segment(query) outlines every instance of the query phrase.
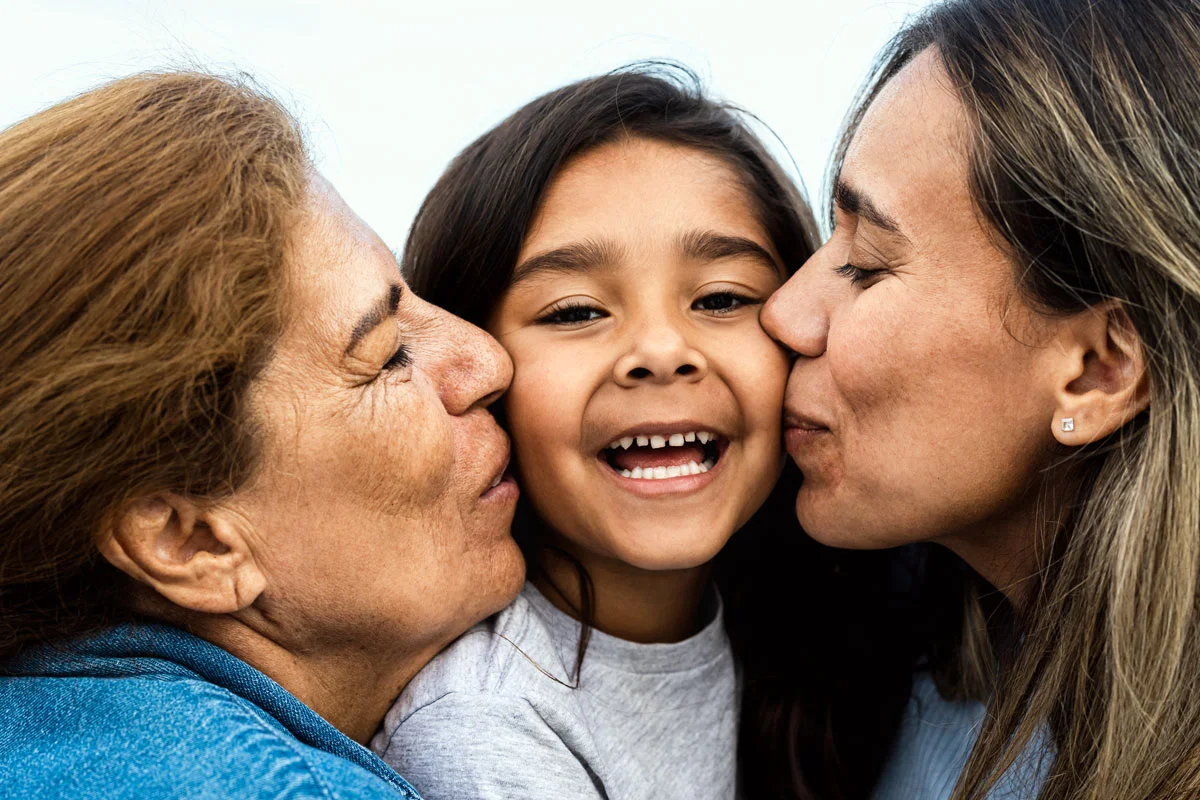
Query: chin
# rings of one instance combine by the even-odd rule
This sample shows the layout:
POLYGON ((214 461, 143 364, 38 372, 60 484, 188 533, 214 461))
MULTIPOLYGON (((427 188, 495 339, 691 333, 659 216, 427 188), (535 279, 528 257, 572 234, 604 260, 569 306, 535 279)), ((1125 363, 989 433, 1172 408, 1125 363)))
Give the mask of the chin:
POLYGON ((805 533, 814 540, 829 547, 850 550, 875 550, 886 549, 908 543, 912 540, 899 535, 893 528, 881 528, 877 520, 863 519, 855 513, 862 506, 846 503, 823 503, 807 494, 802 487, 796 502, 797 517, 805 533))
MULTIPOLYGON (((665 571, 694 569, 703 566, 713 560, 723 547, 728 537, 722 538, 718 541, 704 540, 699 536, 688 536, 677 542, 655 542, 655 546, 649 548, 631 545, 620 552, 617 557, 625 563, 635 568, 647 571, 665 571)), ((640 538, 638 544, 644 544, 652 534, 647 534, 647 538, 640 538)))
POLYGON ((510 538, 499 547, 487 556, 489 573, 480 581, 480 589, 487 586, 488 592, 481 591, 476 596, 483 607, 480 612, 481 618, 486 618, 504 609, 514 601, 524 586, 526 575, 526 563, 515 541, 510 538))

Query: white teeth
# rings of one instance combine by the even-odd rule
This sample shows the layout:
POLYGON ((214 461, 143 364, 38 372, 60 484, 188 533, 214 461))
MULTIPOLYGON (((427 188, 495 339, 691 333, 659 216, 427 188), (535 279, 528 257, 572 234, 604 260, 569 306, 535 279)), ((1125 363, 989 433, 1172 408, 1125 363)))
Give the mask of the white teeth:
POLYGON ((607 449, 628 449, 635 444, 642 447, 649 446, 656 450, 667 446, 678 447, 683 446, 687 443, 699 442, 705 444, 716 439, 717 435, 707 432, 688 432, 665 435, 631 436, 623 437, 610 443, 607 449))
POLYGON ((620 473, 623 477, 642 480, 655 480, 676 478, 702 474, 710 470, 715 464, 711 461, 706 461, 702 463, 692 462, 686 464, 667 467, 649 467, 644 469, 640 466, 629 470, 622 470, 620 473))

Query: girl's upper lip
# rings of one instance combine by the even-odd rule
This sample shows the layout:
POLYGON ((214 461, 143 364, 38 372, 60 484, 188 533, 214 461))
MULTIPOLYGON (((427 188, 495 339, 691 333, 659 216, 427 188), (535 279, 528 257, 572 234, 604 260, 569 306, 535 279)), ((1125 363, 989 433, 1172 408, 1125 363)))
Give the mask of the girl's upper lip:
POLYGON ((826 424, 806 415, 793 412, 787 412, 785 416, 784 423, 785 428, 807 430, 828 430, 829 426, 826 424))

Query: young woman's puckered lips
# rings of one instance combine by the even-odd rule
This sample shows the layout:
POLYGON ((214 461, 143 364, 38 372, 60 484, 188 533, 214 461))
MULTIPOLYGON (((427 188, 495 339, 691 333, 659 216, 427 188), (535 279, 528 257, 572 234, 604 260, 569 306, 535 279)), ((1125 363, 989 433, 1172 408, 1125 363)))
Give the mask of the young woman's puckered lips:
POLYGON ((794 457, 805 448, 812 445, 831 432, 829 425, 810 416, 786 409, 784 421, 784 440, 787 451, 794 457))

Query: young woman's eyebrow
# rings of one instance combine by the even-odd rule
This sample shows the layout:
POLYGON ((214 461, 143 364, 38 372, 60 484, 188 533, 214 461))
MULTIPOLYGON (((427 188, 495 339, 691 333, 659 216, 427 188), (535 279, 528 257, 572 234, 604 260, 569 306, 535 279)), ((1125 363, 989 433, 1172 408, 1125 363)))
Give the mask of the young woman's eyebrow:
POLYGON ((874 226, 908 241, 895 218, 882 209, 867 195, 839 177, 834 192, 834 199, 837 206, 845 212, 862 218, 874 226))
POLYGON ((615 243, 605 240, 586 239, 531 256, 520 263, 514 270, 511 286, 535 276, 550 273, 577 273, 614 265, 620 260, 620 249, 615 243))
POLYGON ((681 235, 679 242, 679 247, 688 259, 701 262, 710 262, 728 258, 741 257, 749 257, 765 266, 774 274, 780 274, 783 270, 774 257, 762 246, 748 238, 709 231, 692 231, 681 235))
POLYGON ((370 309, 362 315, 351 332, 349 343, 344 352, 348 355, 368 333, 387 319, 396 313, 402 294, 402 287, 398 284, 390 284, 386 294, 382 295, 370 309))

